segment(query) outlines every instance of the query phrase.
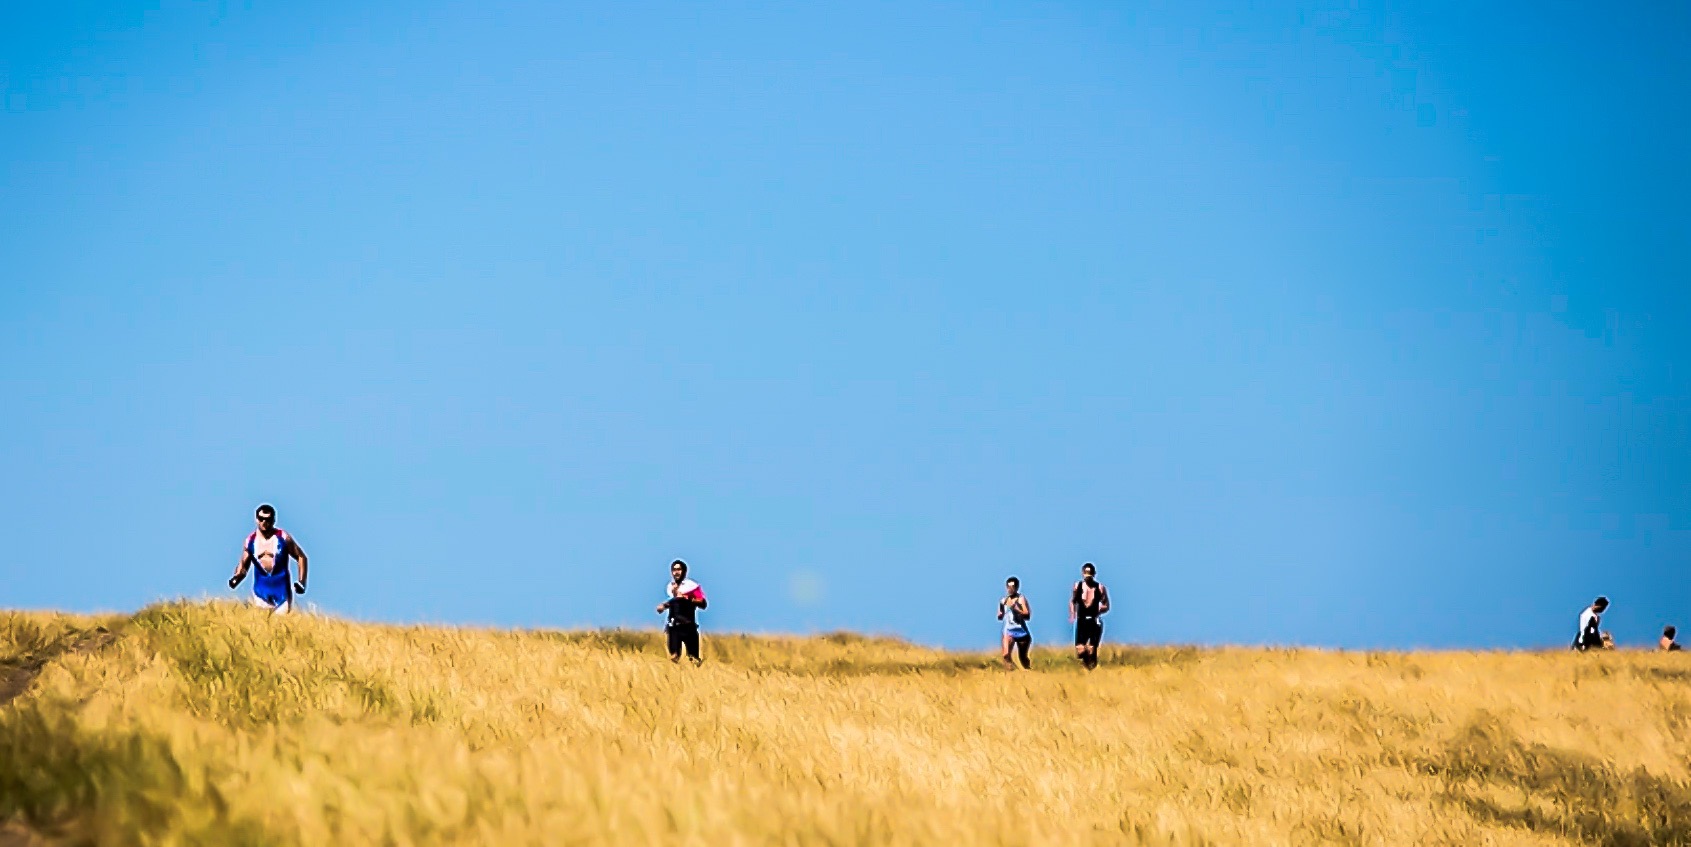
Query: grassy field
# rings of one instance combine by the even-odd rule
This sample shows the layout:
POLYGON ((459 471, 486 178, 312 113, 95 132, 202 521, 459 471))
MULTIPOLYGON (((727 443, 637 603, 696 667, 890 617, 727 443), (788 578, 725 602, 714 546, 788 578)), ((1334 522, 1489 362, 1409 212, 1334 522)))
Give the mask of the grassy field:
POLYGON ((1691 657, 1645 653, 1366 653, 1249 649, 1109 648, 1104 666, 1089 675, 1058 651, 1037 651, 1035 672, 1002 672, 986 654, 953 654, 851 635, 802 638, 710 637, 703 668, 670 666, 654 632, 525 632, 369 625, 304 615, 282 620, 227 603, 172 603, 109 619, 0 611, 0 738, 0 844, 947 844, 951 845, 1092 844, 1691 844, 1691 657))

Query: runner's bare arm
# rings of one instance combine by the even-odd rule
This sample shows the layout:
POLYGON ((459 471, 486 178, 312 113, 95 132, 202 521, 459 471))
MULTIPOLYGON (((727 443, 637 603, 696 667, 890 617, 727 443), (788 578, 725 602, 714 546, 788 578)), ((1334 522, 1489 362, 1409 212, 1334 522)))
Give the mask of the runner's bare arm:
POLYGON ((244 546, 241 549, 240 558, 236 569, 229 581, 229 587, 233 589, 238 586, 245 577, 248 571, 250 564, 250 554, 244 546))
POLYGON ((1107 589, 1101 583, 1098 590, 1100 597, 1099 615, 1107 613, 1110 609, 1110 602, 1107 589))
POLYGON ((1071 597, 1068 606, 1069 610, 1068 619, 1071 623, 1076 622, 1078 618, 1079 606, 1078 602, 1079 586, 1077 582, 1075 589, 1071 591, 1071 597))
POLYGON ((292 552, 299 562, 299 578, 295 585, 297 593, 305 593, 305 589, 308 579, 308 557, 306 553, 294 538, 290 536, 289 541, 292 552))
POLYGON ((1025 595, 1018 599, 1021 610, 1023 620, 1030 620, 1032 615, 1030 603, 1025 595))

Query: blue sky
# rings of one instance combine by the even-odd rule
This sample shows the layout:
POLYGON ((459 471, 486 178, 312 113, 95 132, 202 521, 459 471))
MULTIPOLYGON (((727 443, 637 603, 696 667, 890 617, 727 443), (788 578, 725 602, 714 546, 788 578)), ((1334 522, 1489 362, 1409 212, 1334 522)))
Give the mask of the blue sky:
POLYGON ((1020 574, 1034 603, 1036 638, 1060 643, 1066 589, 1082 561, 1096 561, 1116 600, 1111 640, 1364 646, 1557 646, 1571 639, 1578 610, 1599 592, 1615 600, 1607 622, 1622 641, 1647 641, 1668 621, 1691 626, 1684 570, 1691 553, 1690 70, 1679 43, 1685 8, 1584 12, 1569 4, 1501 6, 974 4, 163 3, 51 4, 9 11, 0 38, 0 606, 98 610, 223 591, 255 504, 269 500, 314 558, 310 601, 368 619, 526 626, 652 625, 668 560, 684 556, 713 597, 706 628, 763 631, 864 630, 954 646, 992 645, 1003 577, 1020 574))

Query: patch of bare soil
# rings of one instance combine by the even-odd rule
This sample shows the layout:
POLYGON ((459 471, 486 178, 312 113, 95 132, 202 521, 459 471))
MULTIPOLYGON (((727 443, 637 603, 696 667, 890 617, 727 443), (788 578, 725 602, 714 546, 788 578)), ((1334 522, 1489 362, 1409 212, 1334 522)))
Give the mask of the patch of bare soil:
MULTIPOLYGON (((117 639, 117 634, 106 627, 101 626, 60 641, 39 653, 27 656, 21 664, 7 668, 0 666, 0 707, 25 692, 47 663, 66 654, 88 652, 99 649, 112 643, 117 639)), ((13 847, 14 842, 8 841, 9 833, 8 828, 0 827, 0 847, 13 847)))
POLYGON ((0 823, 0 847, 47 847, 48 841, 21 824, 13 822, 0 823))

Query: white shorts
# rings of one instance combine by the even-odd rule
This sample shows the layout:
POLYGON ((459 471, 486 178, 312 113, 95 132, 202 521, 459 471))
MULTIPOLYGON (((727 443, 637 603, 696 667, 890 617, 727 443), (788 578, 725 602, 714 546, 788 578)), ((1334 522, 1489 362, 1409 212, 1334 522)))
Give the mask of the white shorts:
POLYGON ((271 611, 275 614, 282 615, 290 614, 292 609, 292 600, 290 599, 280 604, 274 605, 262 598, 256 596, 251 596, 251 603, 255 607, 271 611))

